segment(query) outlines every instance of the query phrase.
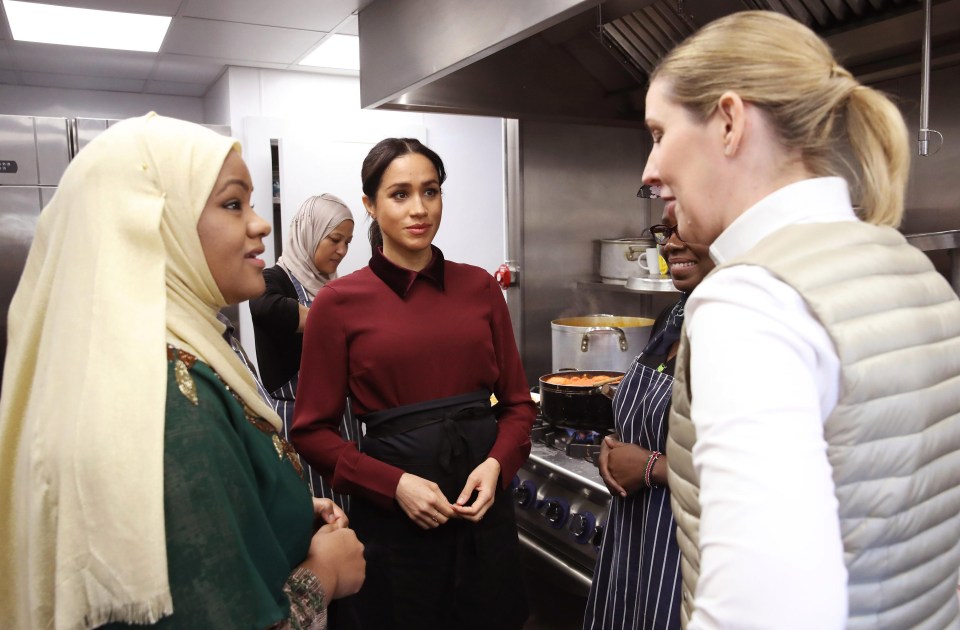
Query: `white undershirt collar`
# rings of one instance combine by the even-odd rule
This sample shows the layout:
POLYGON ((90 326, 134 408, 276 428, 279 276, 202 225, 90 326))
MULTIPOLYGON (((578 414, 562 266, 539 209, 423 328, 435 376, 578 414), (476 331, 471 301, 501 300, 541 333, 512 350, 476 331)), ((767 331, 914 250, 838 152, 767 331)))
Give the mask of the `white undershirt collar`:
POLYGON ((788 225, 805 223, 858 220, 850 200, 849 189, 845 178, 832 176, 807 179, 787 185, 768 195, 749 208, 729 225, 711 245, 708 252, 717 265, 744 253, 765 237, 788 225))

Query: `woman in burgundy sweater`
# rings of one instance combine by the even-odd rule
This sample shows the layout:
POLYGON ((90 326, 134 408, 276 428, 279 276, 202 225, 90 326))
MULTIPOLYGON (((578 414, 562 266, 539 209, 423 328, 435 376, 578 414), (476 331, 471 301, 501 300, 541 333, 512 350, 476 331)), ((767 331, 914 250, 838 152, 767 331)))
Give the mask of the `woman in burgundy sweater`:
POLYGON ((300 454, 330 480, 334 491, 353 494, 351 521, 366 548, 367 576, 357 607, 359 627, 368 630, 383 628, 521 628, 528 615, 519 566, 519 549, 512 503, 505 488, 530 451, 529 433, 535 414, 503 295, 494 279, 481 268, 447 261, 432 243, 441 222, 444 167, 439 156, 416 140, 390 138, 375 145, 362 164, 363 203, 371 219, 373 254, 368 267, 326 284, 317 294, 306 324, 292 438, 300 454), (361 449, 342 438, 338 430, 346 393, 366 429, 361 449), (490 393, 499 401, 490 408, 490 393))

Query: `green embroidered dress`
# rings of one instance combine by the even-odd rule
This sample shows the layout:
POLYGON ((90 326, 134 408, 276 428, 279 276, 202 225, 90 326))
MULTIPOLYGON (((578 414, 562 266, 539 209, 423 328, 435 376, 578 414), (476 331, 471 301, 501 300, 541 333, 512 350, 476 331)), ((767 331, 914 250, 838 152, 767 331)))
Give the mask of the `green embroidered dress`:
MULTIPOLYGON (((164 453, 164 501, 169 577, 175 612, 154 626, 165 628, 194 628, 265 629, 290 618, 290 599, 283 587, 294 570, 306 557, 313 532, 313 506, 308 486, 301 476, 300 462, 290 446, 280 438, 270 424, 251 415, 210 368, 190 355, 170 349, 168 367, 164 453)), ((295 598, 294 609, 306 607, 323 613, 322 596, 314 590, 293 583, 295 598)), ((289 627, 304 627, 300 621, 289 621, 289 627)), ((127 627, 116 623, 108 628, 127 627)))

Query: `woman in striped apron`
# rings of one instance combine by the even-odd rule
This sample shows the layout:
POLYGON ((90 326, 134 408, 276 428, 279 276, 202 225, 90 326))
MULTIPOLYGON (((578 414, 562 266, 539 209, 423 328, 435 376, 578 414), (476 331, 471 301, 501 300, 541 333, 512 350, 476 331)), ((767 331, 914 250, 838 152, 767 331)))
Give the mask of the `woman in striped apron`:
MULTIPOLYGON (((263 383, 273 399, 274 408, 283 421, 283 434, 287 439, 292 423, 301 357, 303 330, 308 312, 317 291, 329 281, 337 277, 336 270, 348 250, 353 234, 353 215, 344 202, 335 196, 327 193, 308 198, 300 207, 292 220, 285 240, 283 253, 275 266, 264 271, 266 290, 262 296, 251 301, 250 306, 254 327, 258 362, 263 383)), ((309 480, 315 497, 333 498, 345 511, 349 508, 348 497, 333 493, 328 483, 308 466, 309 480)), ((348 406, 341 424, 343 439, 359 441, 359 424, 353 419, 348 406)))
POLYGON ((680 629, 680 552, 675 539, 675 526, 670 503, 665 452, 675 362, 687 296, 714 266, 705 247, 684 243, 676 233, 673 211, 663 217, 663 224, 650 228, 667 261, 675 287, 681 292, 680 299, 657 317, 649 343, 631 366, 617 390, 613 403, 616 435, 605 438, 599 462, 601 474, 612 495, 606 530, 596 565, 584 621, 584 630, 680 629))

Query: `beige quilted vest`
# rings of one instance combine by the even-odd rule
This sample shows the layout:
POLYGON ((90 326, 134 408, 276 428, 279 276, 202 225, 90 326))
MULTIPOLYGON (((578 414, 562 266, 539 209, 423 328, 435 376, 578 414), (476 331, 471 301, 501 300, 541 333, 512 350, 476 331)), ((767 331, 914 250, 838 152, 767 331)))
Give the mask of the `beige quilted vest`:
MULTIPOLYGON (((841 362, 839 402, 823 427, 835 485, 848 574, 849 615, 848 629, 960 629, 957 588, 960 560, 960 300, 922 252, 909 245, 898 231, 857 222, 788 226, 765 239, 745 255, 717 268, 741 264, 760 265, 799 292, 832 339, 841 362)), ((697 435, 690 417, 689 344, 684 334, 677 365, 667 448, 672 505, 678 526, 677 539, 682 552, 683 598, 681 621, 685 627, 692 613, 699 570, 699 482, 690 455, 697 435)))

